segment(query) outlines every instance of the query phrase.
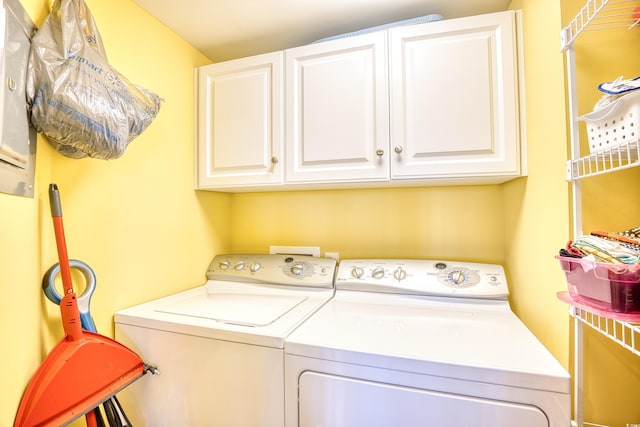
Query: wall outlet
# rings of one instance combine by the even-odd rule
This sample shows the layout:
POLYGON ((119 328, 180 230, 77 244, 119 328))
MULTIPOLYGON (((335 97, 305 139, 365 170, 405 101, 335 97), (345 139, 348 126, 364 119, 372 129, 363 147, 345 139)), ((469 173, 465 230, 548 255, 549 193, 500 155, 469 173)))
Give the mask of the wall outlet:
POLYGON ((324 255, 324 257, 333 259, 337 261, 339 261, 339 253, 337 252, 325 252, 324 255))
POLYGON ((318 257, 320 256, 320 247, 289 246, 269 246, 269 253, 272 254, 300 255, 318 257))

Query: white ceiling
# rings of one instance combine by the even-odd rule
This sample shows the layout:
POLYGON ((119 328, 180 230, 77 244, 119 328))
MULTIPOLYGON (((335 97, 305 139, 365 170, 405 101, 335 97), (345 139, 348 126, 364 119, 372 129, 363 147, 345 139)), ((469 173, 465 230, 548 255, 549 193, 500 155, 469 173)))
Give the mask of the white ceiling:
POLYGON ((179 35, 214 62, 274 51, 306 44, 321 38, 383 24, 430 14, 439 14, 447 19, 506 10, 512 0, 133 0, 140 6, 179 35))

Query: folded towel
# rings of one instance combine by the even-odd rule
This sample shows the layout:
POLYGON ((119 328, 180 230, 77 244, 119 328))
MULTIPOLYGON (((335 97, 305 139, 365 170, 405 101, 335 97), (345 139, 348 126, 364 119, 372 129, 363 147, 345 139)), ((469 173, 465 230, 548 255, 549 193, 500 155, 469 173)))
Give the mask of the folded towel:
POLYGON ((640 263, 640 251, 629 248, 624 245, 619 241, 611 240, 596 236, 583 236, 572 243, 572 247, 577 249, 586 255, 591 255, 603 262, 623 264, 636 264, 640 263))
POLYGON ((640 239, 633 237, 629 237, 630 235, 625 232, 618 232, 596 231, 592 231, 591 235, 600 237, 604 238, 608 240, 614 240, 620 242, 626 247, 633 249, 640 250, 640 239))

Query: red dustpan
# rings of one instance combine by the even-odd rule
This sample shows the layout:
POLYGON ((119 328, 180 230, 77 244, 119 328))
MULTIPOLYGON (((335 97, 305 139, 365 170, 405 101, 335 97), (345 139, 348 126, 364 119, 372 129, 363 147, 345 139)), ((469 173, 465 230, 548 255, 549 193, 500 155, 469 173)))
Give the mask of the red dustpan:
POLYGON ((105 336, 82 330, 76 295, 73 290, 62 220, 62 213, 57 184, 50 184, 49 193, 64 293, 60 306, 65 337, 52 349, 36 372, 24 394, 16 415, 14 427, 59 426, 69 422, 83 415, 143 375, 146 371, 147 367, 138 355, 125 346, 105 336))

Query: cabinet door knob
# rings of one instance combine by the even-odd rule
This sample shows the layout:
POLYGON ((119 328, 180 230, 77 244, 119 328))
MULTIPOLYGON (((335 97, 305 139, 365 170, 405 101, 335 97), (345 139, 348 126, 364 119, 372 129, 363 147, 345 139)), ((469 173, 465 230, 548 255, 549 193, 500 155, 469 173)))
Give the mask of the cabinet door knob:
POLYGON ((274 157, 271 157, 271 164, 273 164, 273 165, 277 164, 279 160, 278 159, 276 156, 272 156, 274 157))
POLYGON ((394 153, 401 154, 403 151, 403 147, 401 146, 395 146, 394 151, 396 152, 394 153))
POLYGON ((384 150, 380 149, 378 149, 377 151, 376 149, 376 154, 378 157, 382 157, 384 154, 384 150))

